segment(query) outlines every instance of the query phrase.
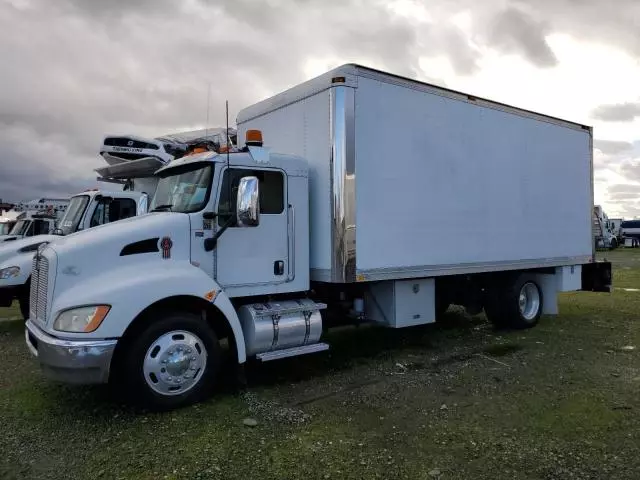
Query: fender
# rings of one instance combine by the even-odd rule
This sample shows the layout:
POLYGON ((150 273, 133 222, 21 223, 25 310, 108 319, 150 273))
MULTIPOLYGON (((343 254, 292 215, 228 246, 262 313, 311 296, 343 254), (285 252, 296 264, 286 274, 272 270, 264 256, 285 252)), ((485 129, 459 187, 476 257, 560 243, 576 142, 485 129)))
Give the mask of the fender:
POLYGON ((221 287, 202 270, 184 261, 158 262, 155 258, 150 261, 128 265, 106 270, 103 275, 92 275, 85 279, 80 275, 58 272, 55 289, 62 292, 58 295, 53 295, 54 300, 48 318, 52 319, 45 329, 59 338, 76 339, 95 339, 120 338, 133 320, 144 310, 151 305, 168 297, 181 296, 190 296, 205 299, 208 293, 215 291, 213 303, 227 319, 235 338, 239 362, 243 363, 246 359, 245 342, 243 333, 237 314, 228 297, 221 287), (111 306, 111 310, 96 331, 89 333, 76 333, 58 332, 53 329, 53 323, 61 311, 76 307, 101 304, 111 306))
POLYGON ((33 262, 34 252, 28 252, 26 253, 17 253, 0 264, 0 270, 10 267, 19 267, 20 269, 18 276, 6 279, 0 279, 0 288, 20 286, 26 284, 31 275, 32 264, 33 262))

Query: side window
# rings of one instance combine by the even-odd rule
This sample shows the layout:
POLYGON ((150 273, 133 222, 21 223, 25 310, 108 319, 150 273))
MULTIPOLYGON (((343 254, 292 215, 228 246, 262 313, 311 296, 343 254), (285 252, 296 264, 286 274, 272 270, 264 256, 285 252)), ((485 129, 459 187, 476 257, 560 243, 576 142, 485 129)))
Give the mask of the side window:
POLYGON ((49 225, 48 221, 42 220, 35 220, 34 223, 34 235, 38 235, 47 234, 49 233, 49 225))
POLYGON ((101 202, 96 206, 90 222, 90 227, 94 227, 100 225, 135 216, 136 212, 136 204, 134 200, 121 198, 117 199, 113 199, 110 203, 106 204, 101 202))
POLYGON ((109 212, 108 216, 109 222, 113 222, 119 220, 128 218, 136 215, 136 204, 135 200, 122 198, 120 199, 114 199, 108 206, 109 212))
MULTIPOLYGON (((272 171, 241 169, 225 170, 221 187, 219 207, 219 213, 234 212, 236 208, 237 193, 240 179, 245 176, 255 176, 259 179, 260 195, 260 213, 268 215, 273 214, 281 214, 284 210, 284 176, 282 172, 272 171), (231 197, 229 198, 229 188, 231 197)), ((228 218, 225 214, 218 217, 218 224, 223 225, 228 218)))
POLYGON ((101 202, 96 205, 95 209, 91 218, 89 227, 91 228, 105 223, 105 211, 106 205, 101 202))
POLYGON ((29 226, 25 234, 24 235, 25 237, 29 237, 34 235, 34 221, 33 221, 31 222, 30 222, 29 226))

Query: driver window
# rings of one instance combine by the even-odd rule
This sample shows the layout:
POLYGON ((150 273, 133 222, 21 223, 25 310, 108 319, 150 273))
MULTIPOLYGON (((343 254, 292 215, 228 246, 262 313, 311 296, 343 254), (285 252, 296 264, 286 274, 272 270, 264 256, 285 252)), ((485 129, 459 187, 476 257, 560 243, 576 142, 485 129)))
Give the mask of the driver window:
POLYGON ((219 195, 220 199, 218 209, 218 225, 222 227, 229 217, 223 213, 235 212, 236 207, 238 187, 241 178, 247 176, 255 176, 259 179, 260 197, 260 214, 265 215, 281 214, 284 210, 284 176, 282 172, 277 171, 255 170, 233 168, 224 172, 220 193, 219 195), (229 188, 231 197, 229 200, 229 188))
POLYGON ((38 235, 47 234, 49 233, 49 224, 47 221, 41 220, 36 220, 34 223, 34 235, 38 235))

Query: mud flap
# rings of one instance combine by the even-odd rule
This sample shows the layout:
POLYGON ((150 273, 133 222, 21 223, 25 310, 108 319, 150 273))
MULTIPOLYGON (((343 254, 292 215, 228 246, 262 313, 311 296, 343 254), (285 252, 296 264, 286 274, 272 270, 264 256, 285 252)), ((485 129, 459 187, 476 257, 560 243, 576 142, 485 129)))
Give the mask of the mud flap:
POLYGON ((14 299, 17 298, 17 292, 15 288, 11 287, 0 288, 0 307, 10 307, 14 299))
POLYGON ((612 266, 611 262, 605 261, 595 262, 582 265, 582 291, 601 292, 611 293, 612 289, 612 266))

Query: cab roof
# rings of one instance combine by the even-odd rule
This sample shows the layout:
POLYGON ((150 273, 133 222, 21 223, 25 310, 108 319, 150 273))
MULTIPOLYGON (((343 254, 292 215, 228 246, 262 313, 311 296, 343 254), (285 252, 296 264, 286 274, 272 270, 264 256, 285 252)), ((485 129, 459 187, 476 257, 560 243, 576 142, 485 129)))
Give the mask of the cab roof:
POLYGON ((168 164, 154 172, 157 174, 181 166, 199 163, 215 162, 226 163, 228 157, 229 165, 249 167, 263 167, 280 168, 285 170, 291 175, 301 175, 306 176, 308 171, 307 161, 301 157, 293 155, 275 153, 271 153, 268 147, 256 147, 250 146, 247 151, 234 152, 221 154, 211 151, 193 154, 173 160, 168 164))

